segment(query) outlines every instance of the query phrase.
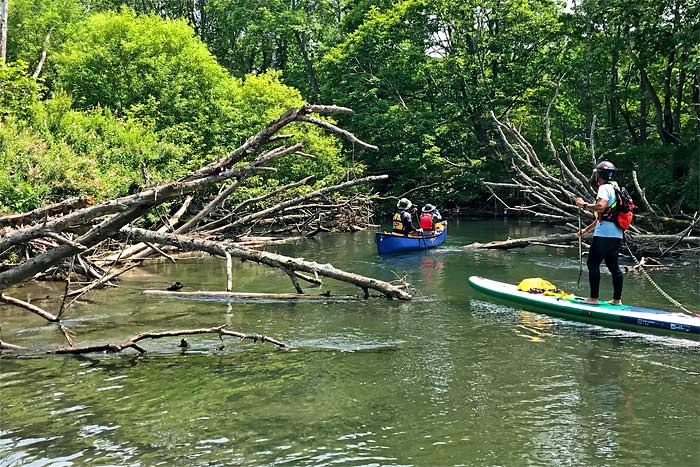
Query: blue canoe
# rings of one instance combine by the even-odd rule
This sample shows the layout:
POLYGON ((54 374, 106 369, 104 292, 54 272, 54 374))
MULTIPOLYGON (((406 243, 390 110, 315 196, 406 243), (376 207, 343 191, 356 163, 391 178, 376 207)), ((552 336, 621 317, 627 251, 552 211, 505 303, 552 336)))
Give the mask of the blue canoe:
POLYGON ((435 230, 433 235, 422 236, 415 234, 406 235, 391 233, 376 233, 376 242, 379 255, 410 251, 423 250, 434 248, 444 243, 447 235, 447 221, 442 221, 437 225, 442 227, 435 230))

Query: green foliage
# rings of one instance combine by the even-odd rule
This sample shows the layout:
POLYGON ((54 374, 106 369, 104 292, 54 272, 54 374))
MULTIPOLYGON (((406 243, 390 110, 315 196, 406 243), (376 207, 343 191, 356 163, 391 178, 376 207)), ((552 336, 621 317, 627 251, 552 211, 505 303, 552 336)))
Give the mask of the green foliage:
POLYGON ((99 105, 112 109, 119 117, 134 112, 138 117, 153 119, 157 130, 170 129, 169 137, 176 143, 188 143, 197 151, 207 150, 230 138, 231 134, 222 133, 221 121, 230 122, 236 118, 233 108, 237 99, 237 83, 232 82, 201 42, 193 36, 192 29, 183 21, 164 20, 156 16, 137 16, 133 11, 125 10, 119 13, 109 12, 90 16, 72 28, 69 37, 55 57, 56 65, 56 86, 70 92, 78 109, 88 109, 99 105))
MULTIPOLYGON (((92 154, 100 167, 93 175, 111 174, 106 192, 113 193, 143 182, 142 166, 153 180, 175 177, 226 153, 290 106, 313 100, 352 107, 356 114, 342 117, 340 124, 381 149, 374 155, 334 141, 318 129, 298 128, 296 137, 317 160, 292 157, 278 162, 278 172, 249 179, 251 194, 315 173, 320 183, 339 179, 351 167, 390 174, 394 195, 425 184, 420 196, 442 205, 472 205, 485 198, 482 180, 505 181, 511 177, 490 113, 515 123, 554 172, 544 134, 544 116, 557 86, 559 93, 551 109, 552 137, 556 146, 568 146, 583 171, 588 171, 591 123, 596 119, 596 153, 624 167, 636 167, 652 203, 688 211, 698 207, 696 147, 700 126, 700 40, 700 0, 583 0, 565 9, 562 0, 341 0, 329 2, 324 0, 210 0, 203 2, 140 0, 15 0, 11 2, 9 56, 11 65, 0 69, 0 118, 13 122, 2 131, 22 141, 37 133, 50 154, 64 146, 78 158, 92 154), (47 65, 38 84, 29 78, 49 29, 52 33, 47 65)), ((28 199, 53 196, 52 188, 28 199)))
POLYGON ((70 147, 62 143, 50 145, 40 139, 38 134, 30 130, 20 128, 11 120, 6 120, 0 127, 0 204, 0 211, 20 212, 30 210, 49 202, 80 194, 99 194, 103 186, 100 182, 96 164, 88 158, 76 158, 70 147))
MULTIPOLYGON (((22 62, 0 68, 2 115, 11 121, 3 128, 2 163, 4 170, 0 203, 4 210, 24 210, 77 193, 93 193, 98 199, 123 195, 139 186, 175 179, 211 160, 222 156, 289 108, 304 103, 298 91, 280 83, 280 74, 273 71, 240 79, 231 77, 217 62, 184 21, 165 20, 153 15, 137 16, 132 10, 91 15, 74 24, 53 56, 55 66, 51 82, 53 97, 40 102, 40 86, 29 77, 27 67, 22 62)), ((319 183, 337 178, 347 171, 338 142, 317 128, 299 124, 294 140, 304 144, 304 150, 318 156, 313 160, 291 156, 277 163, 277 172, 270 177, 257 177, 248 182, 251 190, 264 190, 314 173, 319 183)))
POLYGON ((27 66, 23 61, 10 64, 0 63, 0 124, 8 117, 13 116, 21 120, 32 118, 34 111, 33 107, 39 96, 39 88, 36 82, 27 74, 27 66))
MULTIPOLYGON (((46 36, 50 31, 50 39, 48 45, 49 54, 65 40, 65 32, 68 26, 81 19, 91 4, 91 0, 11 0, 9 4, 8 45, 7 56, 9 61, 21 60, 32 65, 32 72, 40 58, 41 50, 46 46, 46 36)), ((50 68, 52 63, 49 58, 46 65, 50 68)))
POLYGON ((152 183, 164 179, 171 179, 183 174, 180 162, 187 155, 183 149, 171 144, 160 143, 152 129, 132 119, 117 119, 109 110, 100 108, 83 112, 71 110, 69 97, 60 95, 45 102, 35 105, 36 115, 34 120, 19 123, 14 119, 7 119, 0 128, 0 165, 3 169, 0 178, 0 210, 21 211, 32 209, 46 203, 59 201, 63 198, 83 194, 93 195, 98 200, 124 195, 132 188, 145 184, 144 173, 152 183))

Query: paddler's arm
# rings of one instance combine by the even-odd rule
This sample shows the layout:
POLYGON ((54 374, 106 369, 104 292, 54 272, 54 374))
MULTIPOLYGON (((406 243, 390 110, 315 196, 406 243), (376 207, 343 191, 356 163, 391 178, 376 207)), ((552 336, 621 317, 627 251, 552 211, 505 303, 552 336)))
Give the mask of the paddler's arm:
MULTIPOLYGON (((582 207, 586 209, 590 209, 596 213, 600 213, 604 211, 607 207, 607 199, 598 199, 596 203, 586 203, 582 198, 578 197, 575 201, 577 206, 582 207)), ((584 236, 589 232, 594 229, 597 222, 597 217, 592 223, 582 229, 578 232, 578 236, 584 236)))
POLYGON ((607 207, 607 200, 601 198, 596 201, 596 203, 586 203, 582 198, 578 197, 575 201, 577 206, 582 207, 586 209, 589 209, 597 213, 603 212, 607 207))
POLYGON ((580 230, 577 234, 577 235, 581 237, 585 235, 589 232, 594 229, 594 228, 597 223, 597 219, 592 222, 592 223, 585 227, 580 230))

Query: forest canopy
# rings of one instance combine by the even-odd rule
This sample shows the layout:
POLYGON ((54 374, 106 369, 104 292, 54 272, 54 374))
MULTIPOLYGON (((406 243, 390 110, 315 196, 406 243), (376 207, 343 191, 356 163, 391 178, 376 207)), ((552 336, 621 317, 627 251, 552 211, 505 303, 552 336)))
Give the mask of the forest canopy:
POLYGON ((481 181, 508 181, 510 160, 494 129, 490 113, 514 123, 557 175, 545 138, 545 113, 556 91, 550 115, 553 143, 568 148, 580 169, 590 170, 591 154, 619 165, 622 183, 630 183, 630 174, 636 170, 651 203, 671 212, 700 210, 700 2, 696 0, 585 0, 571 4, 548 0, 403 0, 295 0, 288 2, 249 0, 148 1, 88 0, 9 0, 6 63, 0 69, 0 211, 21 211, 77 193, 109 198, 156 180, 173 179, 204 162, 219 157, 287 108, 305 101, 353 107, 355 114, 343 118, 342 125, 380 147, 380 153, 363 152, 312 129, 301 129, 298 136, 319 159, 284 160, 276 172, 250 178, 249 190, 264 190, 308 174, 338 180, 350 170, 390 174, 390 188, 395 196, 421 185, 420 198, 451 207, 481 207, 489 196, 481 181))

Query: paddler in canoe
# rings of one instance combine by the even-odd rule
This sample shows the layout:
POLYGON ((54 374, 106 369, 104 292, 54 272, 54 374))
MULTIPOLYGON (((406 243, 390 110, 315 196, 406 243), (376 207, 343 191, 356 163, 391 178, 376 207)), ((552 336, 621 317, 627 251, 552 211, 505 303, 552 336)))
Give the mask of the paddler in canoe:
POLYGON ((434 235, 434 230, 439 227, 438 222, 443 219, 439 212, 435 206, 431 204, 426 204, 422 209, 421 215, 419 219, 419 224, 424 234, 430 236, 434 235))
POLYGON ((589 297, 583 301, 587 304, 599 305, 600 265, 603 259, 612 276, 613 288, 613 299, 609 304, 616 305, 622 305, 621 299, 623 284, 623 274, 619 266, 619 261, 618 257, 623 237, 623 231, 614 220, 617 197, 615 187, 611 184, 616 168, 611 162, 603 161, 597 165, 593 172, 592 181, 597 187, 597 194, 595 203, 587 203, 580 197, 575 200, 577 206, 592 210, 597 215, 593 222, 579 231, 577 236, 581 237, 595 228, 587 262, 587 266, 589 273, 590 293, 589 297))
POLYGON ((420 234, 422 230, 413 226, 412 220, 413 216, 417 211, 417 209, 409 199, 405 198, 401 198, 397 204, 397 211, 393 217, 393 233, 407 236, 412 233, 416 232, 420 234))

